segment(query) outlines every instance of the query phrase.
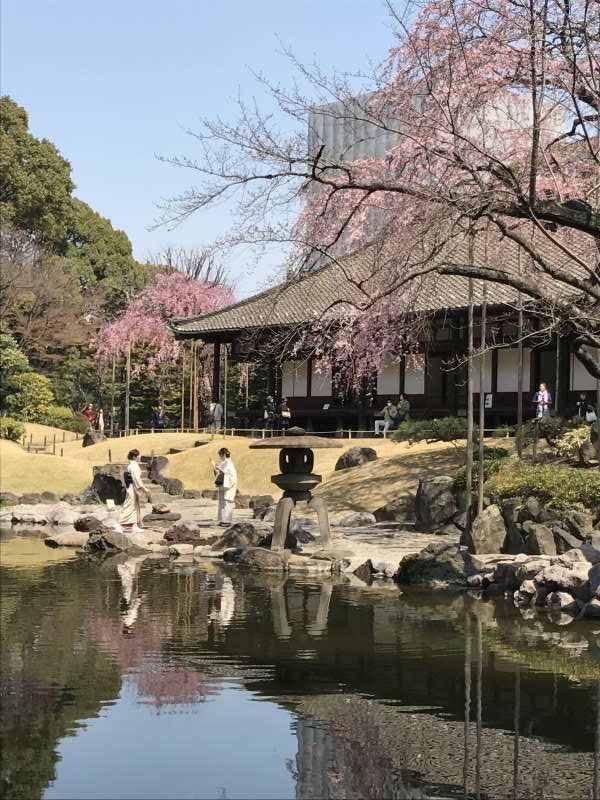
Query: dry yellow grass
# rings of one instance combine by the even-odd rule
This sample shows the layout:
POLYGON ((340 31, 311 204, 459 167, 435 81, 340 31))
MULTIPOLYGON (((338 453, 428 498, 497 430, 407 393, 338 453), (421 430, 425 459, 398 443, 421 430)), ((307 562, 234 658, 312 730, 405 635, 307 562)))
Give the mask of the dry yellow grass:
MULTIPOLYGON (((403 443, 395 443, 388 440, 358 439, 350 441, 344 439, 342 448, 315 450, 315 472, 322 475, 324 485, 319 490, 328 500, 332 509, 352 508, 374 510, 395 495, 413 489, 424 474, 441 474, 455 469, 461 459, 456 448, 447 444, 430 445, 418 444, 411 447, 403 443), (334 467, 340 455, 351 446, 374 447, 380 460, 358 468, 335 472, 334 467)), ((217 438, 208 445, 171 456, 169 474, 182 480, 187 488, 205 489, 213 486, 214 480, 209 459, 217 460, 217 451, 224 444, 230 449, 238 472, 240 492, 251 494, 278 494, 269 477, 278 472, 278 450, 249 450, 252 440, 244 437, 217 438)))
POLYGON ((67 492, 80 492, 91 483, 92 473, 90 466, 75 459, 43 454, 26 453, 18 444, 2 439, 0 443, 0 485, 3 491, 9 491, 17 493, 29 492, 52 491, 60 495, 67 492))
MULTIPOLYGON (((47 443, 51 446, 53 441, 53 437, 56 436, 57 448, 63 446, 63 435, 66 443, 69 443, 75 439, 75 433, 61 429, 36 423, 23 423, 26 430, 26 438, 28 442, 31 436, 33 444, 39 445, 44 443, 44 437, 46 437, 47 443)), ((81 446, 81 438, 78 445, 81 446)))
POLYGON ((208 438, 199 433, 166 433, 143 434, 111 439, 83 448, 81 440, 68 442, 61 446, 65 457, 73 458, 91 464, 107 464, 110 450, 113 461, 124 461, 129 451, 134 448, 138 449, 142 455, 150 455, 153 451, 155 455, 166 454, 170 448, 188 448, 193 447, 196 441, 204 440, 208 438))

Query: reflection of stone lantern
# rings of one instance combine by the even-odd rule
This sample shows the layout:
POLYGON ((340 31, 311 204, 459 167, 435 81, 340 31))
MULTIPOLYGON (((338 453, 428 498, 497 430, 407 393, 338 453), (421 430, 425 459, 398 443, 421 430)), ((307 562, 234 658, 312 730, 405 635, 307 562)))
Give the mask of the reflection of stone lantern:
POLYGON ((307 501, 309 507, 317 513, 321 545, 326 545, 330 537, 330 532, 327 508, 323 497, 312 497, 312 490, 322 481, 322 476, 313 473, 314 459, 313 449, 323 448, 342 447, 340 441, 309 435, 302 428, 290 428, 286 435, 260 440, 250 445, 250 449, 280 449, 279 462, 281 473, 271 477, 272 482, 284 492, 277 505, 271 549, 275 551, 283 550, 289 527, 291 513, 297 501, 307 501))

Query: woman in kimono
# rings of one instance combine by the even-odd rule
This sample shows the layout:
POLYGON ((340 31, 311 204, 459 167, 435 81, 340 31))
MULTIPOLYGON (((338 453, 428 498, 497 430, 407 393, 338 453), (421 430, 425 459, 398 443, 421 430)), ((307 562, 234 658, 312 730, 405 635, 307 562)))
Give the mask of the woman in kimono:
POLYGON ((551 395, 546 384, 542 382, 539 386, 539 390, 534 394, 534 403, 536 407, 536 418, 545 418, 550 416, 550 408, 552 401, 551 395))
POLYGON ((231 458, 230 450, 221 447, 218 454, 222 460, 218 465, 211 461, 215 476, 215 484, 218 490, 218 521, 220 526, 227 527, 231 524, 237 490, 237 473, 231 458))
POLYGON ((120 524, 125 531, 141 529, 141 503, 140 496, 143 492, 147 499, 149 493, 148 489, 144 486, 142 479, 141 470, 138 462, 140 455, 139 450, 133 449, 128 454, 129 464, 124 474, 124 480, 126 491, 126 495, 120 519, 120 524))

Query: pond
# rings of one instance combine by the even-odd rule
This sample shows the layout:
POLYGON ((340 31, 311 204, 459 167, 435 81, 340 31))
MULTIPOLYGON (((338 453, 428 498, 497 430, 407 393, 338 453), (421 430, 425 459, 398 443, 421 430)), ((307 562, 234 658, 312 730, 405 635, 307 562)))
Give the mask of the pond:
POLYGON ((464 594, 403 591, 390 584, 368 589, 357 580, 316 583, 255 576, 208 562, 166 562, 113 556, 103 562, 61 552, 63 559, 45 560, 42 541, 3 533, 1 579, 1 782, 2 798, 490 798, 586 798, 598 796, 600 667, 599 628, 587 622, 560 628, 539 617, 523 615, 508 601, 485 602, 464 594))

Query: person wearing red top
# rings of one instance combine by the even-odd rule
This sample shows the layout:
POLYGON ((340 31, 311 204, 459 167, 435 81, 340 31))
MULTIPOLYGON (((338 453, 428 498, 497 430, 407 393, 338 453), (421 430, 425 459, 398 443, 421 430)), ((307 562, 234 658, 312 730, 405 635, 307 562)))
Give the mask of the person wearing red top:
POLYGON ((89 403, 86 407, 82 413, 85 418, 87 419, 90 424, 91 428, 95 428, 97 423, 98 416, 97 412, 94 408, 93 404, 89 403))

